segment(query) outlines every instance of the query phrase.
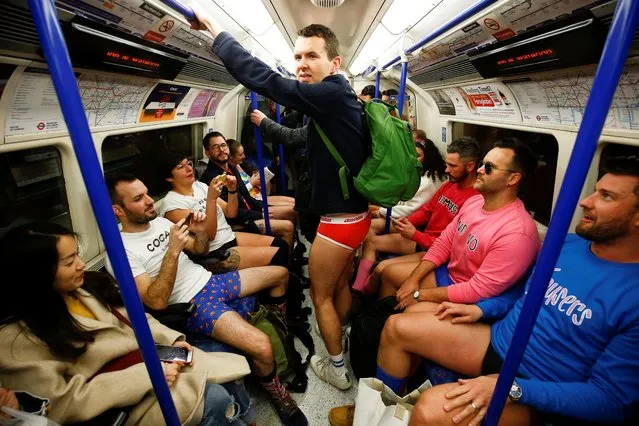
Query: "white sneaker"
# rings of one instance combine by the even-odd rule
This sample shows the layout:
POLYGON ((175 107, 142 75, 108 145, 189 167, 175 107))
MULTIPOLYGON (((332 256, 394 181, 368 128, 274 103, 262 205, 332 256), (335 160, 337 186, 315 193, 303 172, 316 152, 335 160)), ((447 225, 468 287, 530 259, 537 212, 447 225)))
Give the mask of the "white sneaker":
POLYGON ((312 355, 310 362, 310 365, 317 376, 322 380, 342 390, 347 390, 352 386, 352 382, 347 372, 345 372, 340 375, 333 366, 330 357, 322 358, 316 355, 312 355))

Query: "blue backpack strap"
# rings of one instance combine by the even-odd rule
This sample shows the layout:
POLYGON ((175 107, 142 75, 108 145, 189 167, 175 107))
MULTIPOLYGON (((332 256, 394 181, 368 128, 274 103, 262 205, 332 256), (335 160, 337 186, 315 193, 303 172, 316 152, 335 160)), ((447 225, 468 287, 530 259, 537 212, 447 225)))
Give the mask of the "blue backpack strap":
POLYGON ((320 127, 315 120, 312 120, 315 127, 325 145, 329 151, 340 167, 339 171, 339 175, 341 188, 343 195, 344 200, 348 200, 350 197, 347 181, 347 176, 351 174, 342 157, 320 127))

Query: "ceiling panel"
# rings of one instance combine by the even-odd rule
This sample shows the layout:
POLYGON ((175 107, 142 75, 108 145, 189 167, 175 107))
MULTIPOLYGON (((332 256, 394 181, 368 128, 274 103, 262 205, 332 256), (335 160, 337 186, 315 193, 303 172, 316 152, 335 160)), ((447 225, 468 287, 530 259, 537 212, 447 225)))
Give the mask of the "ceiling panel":
POLYGON ((315 7, 310 0, 263 0, 267 7, 275 12, 274 20, 280 20, 292 45, 296 39, 298 31, 306 26, 314 23, 326 25, 334 31, 340 43, 340 55, 342 59, 342 69, 347 70, 354 55, 361 46, 362 42, 373 25, 382 17, 392 0, 346 0, 340 7, 328 9, 315 7))

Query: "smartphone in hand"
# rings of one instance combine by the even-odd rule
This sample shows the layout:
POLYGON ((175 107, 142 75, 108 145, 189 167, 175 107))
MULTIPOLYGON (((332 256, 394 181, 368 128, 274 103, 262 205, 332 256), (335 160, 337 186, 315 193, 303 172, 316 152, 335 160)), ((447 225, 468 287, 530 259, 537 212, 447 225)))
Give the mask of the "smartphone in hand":
POLYGON ((183 362, 189 365, 192 361, 193 352, 183 347, 170 346, 162 345, 155 345, 157 350, 158 356, 161 361, 170 362, 183 362))

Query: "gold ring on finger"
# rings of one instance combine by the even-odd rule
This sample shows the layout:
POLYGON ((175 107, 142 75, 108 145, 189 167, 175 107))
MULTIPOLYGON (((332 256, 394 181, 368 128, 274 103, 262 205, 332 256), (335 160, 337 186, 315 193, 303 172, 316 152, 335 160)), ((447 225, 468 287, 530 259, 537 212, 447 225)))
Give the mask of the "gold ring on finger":
POLYGON ((475 403, 471 401, 470 406, 475 410, 473 411, 477 411, 479 408, 475 403))

